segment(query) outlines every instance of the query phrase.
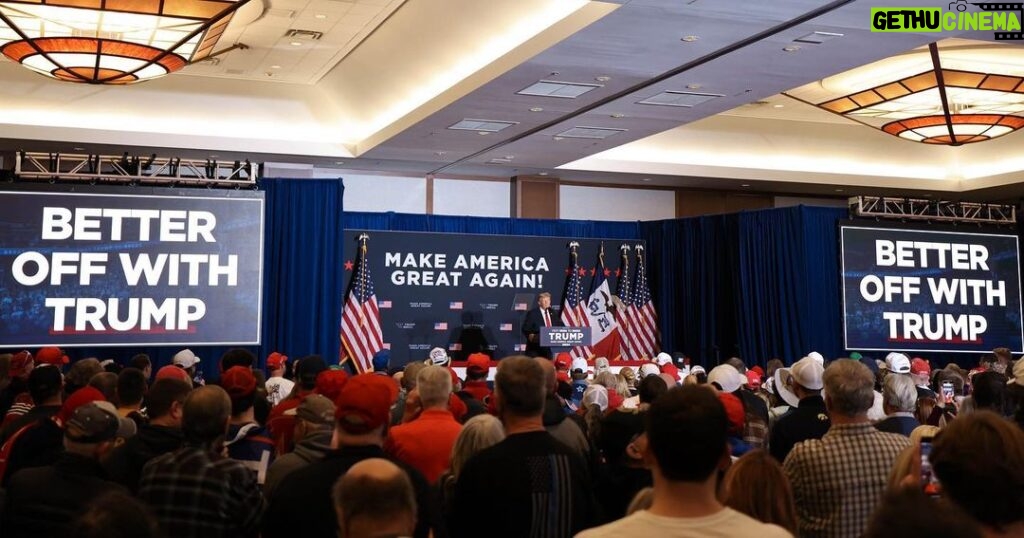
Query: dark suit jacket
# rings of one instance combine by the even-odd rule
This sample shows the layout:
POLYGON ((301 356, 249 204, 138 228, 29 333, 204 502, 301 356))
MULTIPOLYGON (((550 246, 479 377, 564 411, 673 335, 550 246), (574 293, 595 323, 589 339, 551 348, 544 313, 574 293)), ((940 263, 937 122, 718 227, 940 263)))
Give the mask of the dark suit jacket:
MULTIPOLYGON (((533 343, 527 337, 526 344, 526 356, 543 356, 549 358, 553 357, 550 348, 540 346, 539 336, 540 328, 546 326, 539 306, 528 311, 522 324, 522 332, 525 338, 532 334, 538 335, 538 339, 533 343)), ((554 310, 549 308, 549 315, 552 327, 559 327, 564 326, 559 313, 554 310)))

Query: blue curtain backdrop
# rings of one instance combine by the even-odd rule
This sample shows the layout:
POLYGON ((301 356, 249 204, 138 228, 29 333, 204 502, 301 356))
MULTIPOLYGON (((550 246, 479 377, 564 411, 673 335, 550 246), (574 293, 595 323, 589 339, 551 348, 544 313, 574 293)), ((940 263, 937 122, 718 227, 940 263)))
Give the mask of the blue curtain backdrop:
POLYGON ((734 355, 742 358, 749 364, 764 364, 773 357, 791 363, 815 349, 828 357, 843 356, 837 222, 848 215, 844 208, 796 207, 645 223, 641 223, 641 235, 652 247, 649 262, 653 288, 659 296, 663 349, 683 351, 706 365, 714 365, 734 355))

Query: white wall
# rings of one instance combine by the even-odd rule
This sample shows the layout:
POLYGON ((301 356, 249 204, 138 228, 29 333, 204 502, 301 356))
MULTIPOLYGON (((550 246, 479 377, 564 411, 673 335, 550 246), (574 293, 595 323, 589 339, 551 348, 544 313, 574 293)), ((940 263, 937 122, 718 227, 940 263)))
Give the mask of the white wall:
POLYGON ((343 178, 345 186, 344 201, 344 209, 348 211, 371 212, 389 212, 423 214, 426 210, 426 179, 422 177, 409 177, 376 175, 339 170, 317 169, 316 178, 343 178))
POLYGON ((585 220, 616 221, 658 220, 675 218, 675 196, 673 191, 665 190, 650 190, 562 185, 559 192, 560 219, 585 220))
POLYGON ((847 199, 829 198, 801 197, 774 196, 774 207, 778 208, 795 206, 799 205, 828 207, 848 207, 847 199))
POLYGON ((509 181, 486 181, 434 179, 433 212, 440 215, 458 215, 506 218, 510 217, 511 189, 509 181))

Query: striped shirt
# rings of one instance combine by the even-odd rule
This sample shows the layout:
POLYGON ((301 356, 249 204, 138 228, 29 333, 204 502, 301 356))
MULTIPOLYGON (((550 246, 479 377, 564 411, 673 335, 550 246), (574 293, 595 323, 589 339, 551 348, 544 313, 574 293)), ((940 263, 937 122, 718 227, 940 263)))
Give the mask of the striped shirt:
POLYGON ((254 473, 242 463, 195 447, 186 447, 153 459, 144 467, 137 497, 150 505, 167 536, 178 538, 213 538, 220 537, 241 538, 257 536, 264 508, 264 499, 254 473))
POLYGON ((827 537, 833 538, 858 537, 865 531, 872 513, 886 489, 890 473, 901 451, 911 444, 906 436, 878 431, 870 422, 856 424, 833 425, 822 438, 798 443, 785 459, 784 469, 792 485, 799 523, 799 533, 802 538, 827 537))

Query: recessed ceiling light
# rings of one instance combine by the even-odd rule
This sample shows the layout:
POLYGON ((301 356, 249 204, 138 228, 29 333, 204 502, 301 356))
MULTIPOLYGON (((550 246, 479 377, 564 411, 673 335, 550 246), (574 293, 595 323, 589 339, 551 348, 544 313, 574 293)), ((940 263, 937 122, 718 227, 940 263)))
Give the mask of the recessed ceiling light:
POLYGON ((620 113, 615 113, 610 115, 611 118, 619 119, 625 117, 625 115, 620 113))
POLYGON ((293 41, 289 43, 291 44, 289 45, 298 47, 303 45, 303 43, 298 41, 293 41))
POLYGON ((773 108, 779 109, 780 108, 784 108, 784 105, 782 104, 777 104, 773 105, 773 108))
POLYGON ((750 184, 741 184, 740 186, 744 188, 750 187, 750 184))
POLYGON ((604 75, 600 76, 595 77, 595 80, 599 82, 605 82, 610 81, 611 77, 604 75))
POLYGON ((446 152, 444 151, 437 151, 436 150, 435 155, 440 157, 446 155, 446 152))
POLYGON ((503 159, 508 160, 512 160, 514 159, 514 155, 507 155, 503 157, 505 158, 503 159))
POLYGON ((327 15, 318 13, 313 16, 317 19, 326 19, 327 17, 327 15))
POLYGON ((344 165, 345 163, 345 161, 335 161, 334 164, 339 165, 344 165))
POLYGON ((273 69, 279 69, 283 66, 279 65, 271 65, 270 68, 273 69))
POLYGON ((840 189, 835 189, 835 192, 842 193, 840 192, 844 192, 844 189, 838 188, 840 189))
POLYGON ((689 35, 681 38, 681 41, 686 42, 694 42, 700 40, 699 36, 693 35, 689 35))
POLYGON ((800 50, 800 46, 792 45, 783 48, 782 50, 786 52, 794 52, 800 50))
POLYGON ((529 110, 532 112, 542 112, 544 109, 541 107, 531 107, 529 110))
POLYGON ((83 147, 73 147, 72 149, 76 151, 83 151, 86 149, 83 147))
POLYGON ((539 172, 538 175, 542 176, 546 176, 550 173, 546 172, 542 171, 543 172, 539 172))
POLYGON ((700 89, 702 86, 699 84, 694 83, 692 84, 688 84, 686 87, 689 89, 700 89))
POLYGON ((488 131, 478 131, 477 134, 482 135, 488 135, 491 133, 488 131))
POLYGON ((552 138, 554 139, 552 140, 557 141, 562 141, 563 139, 563 138, 559 136, 556 136, 552 138))
POLYGON ((212 154, 208 156, 210 157, 208 158, 214 159, 220 157, 218 156, 220 155, 212 154))
POLYGON ((448 127, 448 129, 455 130, 460 130, 484 132, 497 132, 517 124, 517 122, 513 122, 501 120, 473 119, 466 118, 448 127))
POLYGON ((651 178, 642 178, 642 181, 647 182, 651 181, 651 178))

